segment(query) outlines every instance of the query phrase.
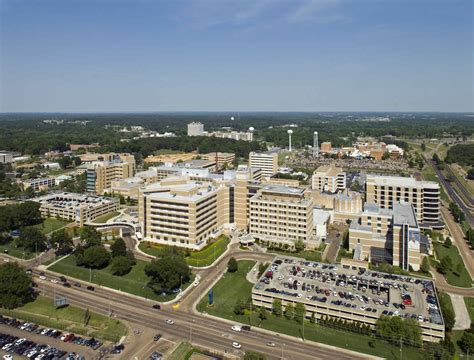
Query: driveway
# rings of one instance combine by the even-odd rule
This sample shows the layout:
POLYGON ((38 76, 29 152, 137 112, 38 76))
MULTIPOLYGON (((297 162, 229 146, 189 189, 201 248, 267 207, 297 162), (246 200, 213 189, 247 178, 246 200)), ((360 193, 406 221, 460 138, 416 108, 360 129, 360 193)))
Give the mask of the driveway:
POLYGON ((455 323, 453 329, 456 330, 462 330, 469 329, 471 325, 471 321, 466 305, 462 296, 453 294, 449 294, 452 302, 455 314, 455 323))

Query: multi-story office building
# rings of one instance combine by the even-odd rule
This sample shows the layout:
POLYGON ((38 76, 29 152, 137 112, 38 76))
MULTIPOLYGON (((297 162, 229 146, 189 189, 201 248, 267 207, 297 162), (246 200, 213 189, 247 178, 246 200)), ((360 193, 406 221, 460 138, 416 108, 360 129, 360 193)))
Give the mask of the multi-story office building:
POLYGON ((329 165, 325 165, 317 168, 314 172, 312 178, 312 188, 316 190, 333 193, 344 190, 346 187, 346 173, 340 168, 329 165))
POLYGON ((374 175, 367 175, 366 186, 366 202, 371 203, 376 203, 382 208, 392 209, 394 203, 399 202, 411 203, 415 210, 417 220, 422 228, 442 228, 443 226, 440 215, 440 187, 438 183, 429 181, 418 181, 411 177, 384 176, 374 175))
POLYGON ((45 190, 52 187, 56 184, 55 178, 39 178, 35 179, 30 179, 23 181, 23 187, 24 189, 31 188, 35 191, 38 191, 45 190))
POLYGON ((74 221, 80 226, 82 226, 89 222, 93 222, 96 218, 118 210, 120 206, 118 198, 108 198, 71 193, 63 193, 59 194, 46 195, 32 200, 40 203, 40 211, 43 217, 58 217, 67 220, 74 221))
POLYGON ((331 152, 332 150, 332 146, 331 142, 322 142, 320 148, 320 152, 323 153, 331 152))
POLYGON ((232 168, 234 165, 235 159, 235 155, 234 153, 212 152, 213 153, 203 154, 201 155, 201 159, 205 160, 209 160, 215 162, 217 170, 220 170, 226 168, 232 168))
POLYGON ((354 251, 359 260, 366 259, 375 263, 389 263, 407 270, 411 267, 415 270, 419 270, 421 263, 420 232, 413 205, 406 203, 394 203, 392 209, 381 208, 376 204, 364 204, 364 210, 357 221, 352 221, 349 230, 349 249, 354 251))
POLYGON ((250 198, 249 219, 249 233, 255 238, 264 241, 287 244, 291 247, 296 241, 300 240, 304 242, 308 248, 314 247, 316 240, 314 236, 313 213, 314 204, 309 193, 303 188, 299 188, 274 185, 266 185, 257 191, 255 195, 250 198))
POLYGON ((202 123, 198 122, 192 122, 187 125, 187 135, 190 136, 203 136, 204 134, 204 126, 202 123))
POLYGON ((112 160, 98 161, 92 162, 88 167, 86 173, 87 182, 86 186, 89 193, 102 194, 107 189, 111 187, 113 181, 119 180, 132 177, 135 171, 135 160, 133 155, 125 154, 115 154, 112 160))
POLYGON ((249 155, 249 168, 261 168, 263 177, 270 177, 274 175, 278 172, 278 152, 251 152, 249 155))
POLYGON ((248 231, 250 213, 249 209, 250 205, 250 200, 262 186, 260 180, 261 176, 261 169, 246 168, 243 167, 236 170, 235 181, 234 208, 236 209, 235 214, 235 225, 239 230, 248 231))
POLYGON ((224 225, 233 222, 233 201, 231 201, 231 187, 224 182, 216 181, 212 182, 196 181, 186 177, 169 177, 158 183, 148 185, 140 189, 139 200, 139 218, 144 240, 170 245, 174 245, 194 249, 202 249, 210 237, 217 236, 224 225))
POLYGON ((13 154, 11 153, 4 152, 0 152, 0 163, 4 164, 8 163, 12 163, 13 161, 13 154))

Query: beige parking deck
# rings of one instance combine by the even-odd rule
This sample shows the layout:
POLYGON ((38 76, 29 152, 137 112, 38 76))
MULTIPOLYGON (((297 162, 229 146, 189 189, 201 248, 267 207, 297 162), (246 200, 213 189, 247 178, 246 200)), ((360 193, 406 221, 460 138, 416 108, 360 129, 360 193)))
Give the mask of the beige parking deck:
POLYGON ((346 268, 336 265, 311 262, 298 258, 277 256, 252 290, 252 297, 256 305, 263 306, 271 309, 274 297, 282 300, 283 305, 289 302, 295 303, 300 302, 304 303, 309 317, 313 312, 317 318, 325 316, 337 317, 352 321, 359 321, 373 326, 378 318, 382 315, 406 317, 418 320, 421 326, 424 340, 429 341, 438 341, 444 338, 444 326, 432 280, 375 272, 370 270, 346 268))

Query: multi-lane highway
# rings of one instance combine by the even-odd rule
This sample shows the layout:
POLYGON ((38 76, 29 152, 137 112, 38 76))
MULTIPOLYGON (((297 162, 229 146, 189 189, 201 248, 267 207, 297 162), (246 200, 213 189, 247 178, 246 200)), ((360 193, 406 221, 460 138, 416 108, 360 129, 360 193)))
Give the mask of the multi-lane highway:
MULTIPOLYGON (((289 337, 266 332, 255 328, 248 332, 244 331, 238 333, 231 331, 231 325, 228 321, 189 312, 187 306, 181 306, 175 309, 172 305, 162 306, 161 310, 152 309, 153 302, 143 299, 119 293, 107 288, 96 287, 96 291, 89 291, 84 288, 65 288, 59 284, 54 284, 47 280, 37 280, 39 291, 46 296, 61 295, 66 296, 72 305, 88 309, 104 314, 112 313, 115 317, 158 330, 165 335, 190 341, 198 345, 225 353, 243 354, 237 350, 232 349, 232 341, 238 341, 242 346, 242 350, 252 350, 267 354, 270 359, 341 359, 367 359, 369 356, 347 351, 289 337), (175 325, 169 325, 165 323, 166 318, 174 321, 175 325), (267 342, 274 342, 276 347, 268 347, 267 342)), ((55 273, 46 272, 48 279, 54 278, 59 279, 55 273)), ((199 293, 197 287, 191 293, 199 293)), ((33 275, 37 276, 39 272, 35 270, 33 275)), ((341 342, 342 347, 345 342, 341 342)))

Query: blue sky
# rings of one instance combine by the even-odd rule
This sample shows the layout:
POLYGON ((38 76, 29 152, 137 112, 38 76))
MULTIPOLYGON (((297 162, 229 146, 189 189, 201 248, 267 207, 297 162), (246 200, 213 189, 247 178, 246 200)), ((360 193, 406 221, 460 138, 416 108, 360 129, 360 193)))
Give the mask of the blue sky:
POLYGON ((465 0, 157 0, 0 0, 0 83, 0 111, 226 111, 474 111, 473 0, 465 0))

